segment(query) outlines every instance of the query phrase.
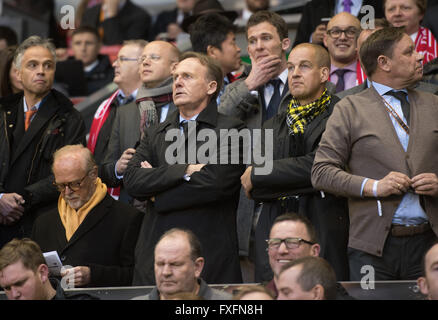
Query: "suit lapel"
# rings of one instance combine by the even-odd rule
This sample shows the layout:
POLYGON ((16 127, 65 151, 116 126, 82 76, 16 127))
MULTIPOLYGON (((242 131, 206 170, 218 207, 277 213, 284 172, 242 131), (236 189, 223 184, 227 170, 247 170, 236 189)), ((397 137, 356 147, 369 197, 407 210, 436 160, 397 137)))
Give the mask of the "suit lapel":
POLYGON ((57 111, 59 106, 51 100, 54 100, 50 92, 46 99, 41 104, 39 109, 31 123, 28 129, 21 138, 20 143, 15 152, 12 159, 12 164, 20 156, 23 151, 27 150, 27 147, 38 134, 39 132, 47 123, 57 111))
MULTIPOLYGON (((107 194, 103 200, 89 212, 84 220, 80 225, 76 231, 68 242, 64 250, 71 246, 86 234, 97 224, 109 213, 108 207, 109 208, 112 202, 112 198, 107 194)), ((107 235, 110 236, 112 235, 107 235)))

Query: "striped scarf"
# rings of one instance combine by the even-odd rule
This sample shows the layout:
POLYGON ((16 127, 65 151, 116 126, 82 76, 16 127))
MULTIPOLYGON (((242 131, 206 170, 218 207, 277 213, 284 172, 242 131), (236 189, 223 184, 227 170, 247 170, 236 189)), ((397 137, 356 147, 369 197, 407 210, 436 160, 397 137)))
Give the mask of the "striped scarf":
POLYGON ((437 42, 432 33, 428 28, 420 27, 418 31, 417 36, 415 42, 415 50, 419 53, 423 54, 423 65, 424 65, 438 56, 438 46, 437 42))
POLYGON ((306 105, 300 105, 299 101, 293 96, 288 107, 287 113, 286 122, 289 128, 289 135, 303 134, 306 126, 309 123, 317 116, 324 112, 330 103, 331 99, 331 95, 327 91, 327 89, 325 89, 321 96, 316 100, 306 105))

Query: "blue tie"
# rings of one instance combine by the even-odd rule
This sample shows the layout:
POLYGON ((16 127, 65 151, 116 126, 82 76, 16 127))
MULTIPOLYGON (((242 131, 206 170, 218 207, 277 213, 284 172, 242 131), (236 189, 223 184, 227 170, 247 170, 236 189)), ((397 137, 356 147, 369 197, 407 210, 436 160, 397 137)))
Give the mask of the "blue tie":
POLYGON ((280 79, 276 78, 269 81, 269 83, 273 85, 274 89, 274 93, 273 94, 266 110, 266 115, 264 121, 268 120, 277 114, 277 112, 279 105, 281 101, 280 86, 282 82, 280 79))

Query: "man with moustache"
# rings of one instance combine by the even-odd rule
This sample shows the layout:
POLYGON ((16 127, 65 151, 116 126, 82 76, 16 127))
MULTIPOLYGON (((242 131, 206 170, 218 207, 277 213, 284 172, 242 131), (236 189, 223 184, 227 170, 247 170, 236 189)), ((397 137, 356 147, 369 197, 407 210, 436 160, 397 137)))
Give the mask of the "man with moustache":
POLYGON ((348 249, 351 281, 358 281, 362 278, 361 269, 364 264, 373 266, 376 280, 416 280, 422 273, 421 260, 425 252, 438 237, 438 177, 436 143, 436 124, 438 120, 438 97, 430 93, 409 89, 422 78, 422 56, 416 52, 412 39, 400 28, 391 27, 375 31, 362 45, 360 53, 361 61, 373 86, 358 94, 349 96, 338 102, 327 124, 316 154, 312 170, 312 183, 315 188, 349 198, 350 227, 348 249))
POLYGON ((67 144, 85 142, 85 126, 82 118, 69 99, 57 91, 52 89, 56 63, 56 56, 54 44, 37 36, 32 36, 25 40, 17 49, 13 62, 17 70, 17 75, 23 86, 23 92, 3 98, 0 101, 0 214, 0 247, 14 238, 21 238, 30 236, 33 222, 38 215, 55 206, 58 193, 52 184, 53 176, 50 169, 52 154, 59 148, 67 144))

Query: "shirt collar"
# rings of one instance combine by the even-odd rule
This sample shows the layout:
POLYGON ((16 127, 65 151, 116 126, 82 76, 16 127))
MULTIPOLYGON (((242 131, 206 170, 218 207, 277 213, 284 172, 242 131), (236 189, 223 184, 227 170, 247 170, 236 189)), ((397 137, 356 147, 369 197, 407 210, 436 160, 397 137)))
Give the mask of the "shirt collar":
POLYGON ((93 69, 98 65, 99 61, 97 58, 96 61, 95 61, 91 64, 85 67, 84 66, 84 71, 86 72, 90 72, 93 69))
POLYGON ((192 117, 192 118, 188 120, 184 118, 180 115, 179 116, 179 123, 183 122, 184 121, 195 121, 199 115, 200 114, 196 114, 196 115, 192 117))
MULTIPOLYGON (((23 95, 23 100, 24 112, 26 112, 30 109, 29 108, 26 101, 25 97, 23 95)), ((38 102, 38 103, 31 107, 32 108, 36 108, 38 110, 43 99, 38 102)))
MULTIPOLYGON (((383 84, 378 83, 374 81, 375 82, 371 82, 372 84, 372 85, 379 94, 380 95, 382 96, 386 94, 388 91, 395 90, 392 88, 383 84)), ((405 89, 401 89, 403 90, 396 90, 397 91, 402 91, 407 93, 407 90, 405 89)))
POLYGON ((284 86, 286 84, 288 76, 288 70, 286 67, 285 71, 284 69, 282 73, 280 73, 280 75, 278 77, 282 82, 284 86))
POLYGON ((334 65, 333 64, 331 65, 330 74, 333 75, 336 70, 341 69, 346 69, 351 71, 356 72, 357 62, 357 60, 355 60, 355 61, 348 65, 342 68, 337 67, 334 65))

